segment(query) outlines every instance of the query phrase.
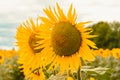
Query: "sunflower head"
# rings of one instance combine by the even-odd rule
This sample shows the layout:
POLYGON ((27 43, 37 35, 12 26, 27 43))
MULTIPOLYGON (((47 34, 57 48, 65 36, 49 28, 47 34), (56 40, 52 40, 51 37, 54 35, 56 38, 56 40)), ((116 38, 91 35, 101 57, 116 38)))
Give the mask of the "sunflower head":
POLYGON ((35 45, 38 40, 35 36, 35 34, 31 34, 31 36, 29 38, 28 42, 31 49, 34 49, 35 47, 35 45))
POLYGON ((4 56, 1 50, 0 52, 0 64, 4 62, 4 56))
MULTIPOLYGON (((29 48, 32 53, 35 54, 40 52, 42 50, 40 49, 36 49, 37 46, 40 46, 36 43, 40 40, 37 36, 36 38, 37 33, 39 33, 39 29, 40 25, 36 24, 34 23, 32 19, 31 19, 29 20, 28 20, 22 24, 18 27, 16 36, 17 42, 17 46, 18 46, 20 50, 25 51, 27 51, 27 49, 23 49, 23 47, 25 47, 29 48)), ((36 22, 37 24, 38 20, 36 20, 36 22)))
POLYGON ((55 24, 54 28, 53 28, 51 36, 52 42, 51 41, 53 49, 55 53, 56 54, 62 56, 69 56, 77 52, 79 49, 80 48, 82 39, 81 36, 80 32, 75 28, 75 25, 70 24, 72 23, 66 22, 62 22, 55 24))
POLYGON ((51 8, 51 7, 44 9, 44 11, 47 17, 39 17, 39 18, 41 21, 40 33, 39 34, 37 37, 43 39, 39 41, 38 40, 39 46, 36 48, 43 48, 40 54, 42 54, 43 61, 45 65, 51 64, 48 70, 53 69, 53 65, 55 70, 59 65, 60 67, 60 72, 64 72, 66 70, 68 73, 68 69, 72 69, 70 70, 73 71, 78 70, 79 66, 81 66, 81 62, 80 57, 84 58, 82 59, 85 60, 93 60, 94 58, 94 57, 90 49, 90 47, 92 48, 96 48, 95 43, 89 40, 88 38, 92 38, 96 36, 95 35, 91 35, 89 34, 93 31, 89 28, 84 28, 84 25, 89 22, 76 22, 77 14, 76 16, 76 11, 77 10, 73 9, 72 5, 70 5, 67 15, 65 14, 58 4, 57 2, 56 4, 56 8, 52 9, 51 8))
POLYGON ((2 59, 2 56, 0 54, 0 59, 2 59))
POLYGON ((40 39, 36 37, 36 34, 35 33, 31 34, 31 36, 29 38, 28 43, 33 52, 33 53, 37 53, 41 52, 42 49, 40 48, 41 49, 37 49, 35 48, 39 45, 36 45, 39 43, 37 43, 40 39))
POLYGON ((26 78, 31 78, 29 79, 34 78, 31 80, 38 80, 40 79, 44 80, 43 78, 45 77, 42 75, 44 75, 42 71, 42 67, 41 69, 42 65, 43 67, 41 57, 40 51, 41 53, 42 48, 35 48, 41 45, 37 43, 41 40, 41 39, 37 37, 36 37, 39 32, 40 34, 40 23, 39 25, 38 20, 37 18, 35 23, 32 19, 30 19, 20 25, 17 30, 17 32, 16 36, 17 42, 16 41, 19 50, 18 51, 19 58, 18 59, 18 63, 21 64, 20 68, 21 68, 24 73, 24 74, 26 78), (41 68, 39 69, 35 70, 37 69, 35 68, 41 68), (40 77, 44 77, 42 78, 40 77), (33 71, 34 70, 36 71, 33 71))

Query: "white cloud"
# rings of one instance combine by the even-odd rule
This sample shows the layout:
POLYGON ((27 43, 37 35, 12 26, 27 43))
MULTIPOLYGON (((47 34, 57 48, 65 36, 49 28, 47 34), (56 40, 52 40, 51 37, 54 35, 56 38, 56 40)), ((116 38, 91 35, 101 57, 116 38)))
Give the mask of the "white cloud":
MULTIPOLYGON (((120 20, 120 0, 0 0, 0 23, 14 23, 20 25, 17 23, 21 23, 30 17, 35 18, 39 15, 44 15, 42 9, 48 7, 50 5, 51 7, 55 7, 56 2, 60 3, 59 4, 66 13, 68 8, 72 2, 74 9, 75 7, 78 15, 78 20, 81 21, 87 21, 92 20, 94 22, 103 20, 107 21, 120 20)), ((0 41, 2 41, 2 43, 0 43, 0 48, 5 49, 12 49, 10 48, 15 46, 11 44, 14 43, 13 42, 13 34, 16 34, 15 33, 15 27, 11 27, 13 25, 10 25, 10 29, 9 30, 4 27, 0 26, 0 31, 5 34, 6 36, 0 36, 0 41), (6 34, 6 32, 12 34, 7 36, 6 34), (10 43, 9 46, 8 43, 9 43, 10 43), (7 44, 5 44, 6 42, 7 44), (12 40, 9 40, 10 39, 12 40)))
POLYGON ((18 22, 22 22, 24 20, 29 18, 30 17, 34 17, 41 13, 40 10, 42 7, 43 6, 39 4, 39 6, 37 2, 38 1, 30 0, 11 0, 13 1, 9 0, 0 0, 0 11, 1 9, 0 14, 0 22, 3 23, 1 22, 5 23, 10 22, 16 22, 14 23, 18 22))
POLYGON ((17 48, 13 46, 10 46, 0 45, 0 49, 3 50, 9 50, 13 49, 17 50, 17 48))
POLYGON ((15 23, 18 22, 22 22, 30 17, 34 18, 38 16, 39 15, 43 15, 43 13, 42 9, 49 6, 49 5, 53 7, 54 5, 55 7, 55 3, 58 2, 62 8, 66 11, 66 10, 69 6, 69 5, 71 2, 76 9, 78 13, 79 20, 86 20, 88 16, 88 19, 93 19, 98 21, 103 19, 104 20, 118 20, 120 19, 119 15, 120 13, 119 9, 120 11, 120 0, 0 0, 0 23, 6 23, 11 22, 15 23))

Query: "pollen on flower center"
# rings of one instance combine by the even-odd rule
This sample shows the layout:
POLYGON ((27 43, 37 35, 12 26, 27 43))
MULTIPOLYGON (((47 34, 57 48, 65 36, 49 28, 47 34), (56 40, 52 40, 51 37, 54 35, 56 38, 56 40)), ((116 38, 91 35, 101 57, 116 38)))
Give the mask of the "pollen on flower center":
POLYGON ((82 40, 80 32, 79 32, 75 26, 68 22, 59 22, 61 23, 57 23, 54 27, 52 31, 51 38, 52 42, 52 46, 55 53, 56 54, 60 56, 71 56, 71 55, 76 53, 79 49, 81 45, 81 40, 82 40))
POLYGON ((39 53, 42 49, 34 49, 38 46, 36 46, 37 42, 39 39, 35 37, 35 34, 32 34, 29 38, 29 45, 33 52, 35 53, 39 53))

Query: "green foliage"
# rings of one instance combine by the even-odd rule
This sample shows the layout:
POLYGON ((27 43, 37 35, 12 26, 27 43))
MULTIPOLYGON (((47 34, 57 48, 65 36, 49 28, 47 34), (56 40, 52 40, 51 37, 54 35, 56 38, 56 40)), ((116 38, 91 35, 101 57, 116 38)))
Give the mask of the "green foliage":
POLYGON ((102 22, 99 22, 88 27, 92 27, 94 31, 93 32, 92 34, 98 35, 98 37, 97 37, 93 39, 92 39, 96 44, 98 48, 105 48, 103 49, 110 48, 108 49, 116 48, 120 48, 120 23, 118 22, 111 22, 111 23, 100 21, 102 22))
MULTIPOLYGON (((107 58, 104 58, 100 56, 96 56, 96 59, 92 62, 84 62, 87 64, 84 64, 80 70, 80 76, 82 80, 90 80, 90 76, 91 77, 95 78, 95 80, 120 80, 120 58, 116 59, 112 56, 108 56, 107 58)), ((50 76, 51 77, 47 80, 66 80, 67 76, 66 74, 61 74, 63 75, 59 74, 54 75, 50 76)), ((75 72, 71 74, 70 72, 69 76, 70 76, 75 80, 79 80, 78 77, 78 73, 76 72, 75 72)))
POLYGON ((46 80, 66 80, 66 75, 65 74, 61 75, 63 74, 58 74, 54 75, 50 75, 52 76, 48 79, 46 80))
POLYGON ((106 58, 100 57, 102 56, 97 56, 95 61, 91 62, 92 63, 88 63, 86 64, 90 66, 94 69, 90 71, 87 71, 87 77, 89 77, 93 76, 95 79, 96 80, 119 80, 120 78, 120 57, 119 59, 115 59, 113 56, 109 56, 106 58), (99 70, 94 70, 97 69, 99 70), (100 71, 101 69, 101 73, 100 71))
POLYGON ((24 80, 24 76, 23 75, 20 71, 18 67, 19 65, 17 63, 18 56, 15 56, 10 59, 5 58, 4 63, 0 64, 0 80, 24 80))
POLYGON ((99 67, 95 68, 91 67, 89 68, 85 69, 87 68, 83 69, 85 68, 81 69, 82 73, 83 75, 84 73, 84 77, 82 74, 83 80, 89 80, 90 77, 94 77, 95 79, 96 80, 104 80, 109 79, 110 80, 109 76, 108 78, 109 74, 108 76, 107 71, 109 71, 109 68, 101 67, 99 67))

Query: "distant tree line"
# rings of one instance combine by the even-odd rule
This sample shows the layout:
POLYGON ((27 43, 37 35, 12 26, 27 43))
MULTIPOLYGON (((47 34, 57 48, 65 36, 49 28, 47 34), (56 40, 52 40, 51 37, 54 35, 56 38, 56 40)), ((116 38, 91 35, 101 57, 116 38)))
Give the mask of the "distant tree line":
POLYGON ((93 39, 92 39, 96 44, 98 48, 103 48, 104 49, 108 48, 109 49, 116 48, 120 48, 120 22, 116 21, 110 22, 107 22, 101 21, 97 23, 90 26, 88 27, 92 27, 94 31, 91 33, 99 36, 97 37, 93 39))

